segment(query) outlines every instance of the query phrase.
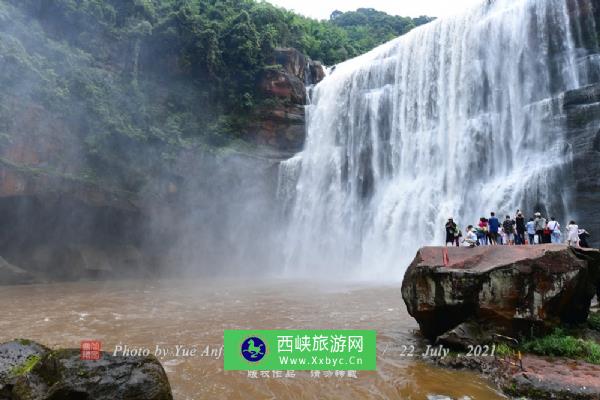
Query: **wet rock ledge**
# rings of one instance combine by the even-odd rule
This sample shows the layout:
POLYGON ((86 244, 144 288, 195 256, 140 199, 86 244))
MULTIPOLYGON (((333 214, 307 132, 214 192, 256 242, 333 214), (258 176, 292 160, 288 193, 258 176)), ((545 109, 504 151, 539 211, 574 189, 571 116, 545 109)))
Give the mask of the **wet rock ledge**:
POLYGON ((37 343, 26 340, 17 340, 0 344, 0 400, 172 400, 172 395, 168 379, 159 361, 154 356, 142 357, 121 357, 103 353, 99 360, 80 360, 80 349, 51 350, 37 343))
POLYGON ((600 251, 595 249, 576 249, 561 245, 539 245, 535 246, 496 246, 472 248, 427 247, 420 249, 406 272, 402 286, 402 295, 409 313, 417 320, 422 334, 430 341, 455 350, 448 356, 430 360, 442 367, 474 370, 484 375, 508 395, 533 399, 600 400, 600 367, 597 354, 600 341, 600 310, 590 311, 592 300, 596 294, 600 300, 600 251), (558 355, 537 350, 538 355, 523 352, 528 348, 525 343, 544 338, 549 334, 550 346, 584 345, 584 339, 595 346, 586 357, 589 362, 563 357, 552 357, 543 354, 558 355), (468 348, 493 344, 497 352, 489 357, 469 357, 464 354, 468 348), (565 328, 570 333, 568 344, 557 344, 565 328))

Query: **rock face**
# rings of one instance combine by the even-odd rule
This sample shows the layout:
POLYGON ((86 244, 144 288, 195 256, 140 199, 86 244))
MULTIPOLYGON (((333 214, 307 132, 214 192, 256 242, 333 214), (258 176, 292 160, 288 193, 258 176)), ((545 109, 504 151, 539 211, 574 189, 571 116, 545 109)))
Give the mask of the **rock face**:
POLYGON ((118 276, 127 269, 121 267, 126 263, 123 247, 130 248, 139 245, 142 217, 140 203, 136 194, 102 185, 86 175, 83 145, 80 137, 72 132, 66 123, 41 106, 16 99, 8 103, 11 118, 9 127, 10 140, 2 140, 0 144, 0 257, 0 284, 21 284, 47 280, 91 278, 106 275, 109 264, 118 276), (95 259, 97 254, 102 253, 103 258, 95 259))
POLYGON ((528 355, 523 358, 523 371, 515 371, 503 386, 506 393, 517 398, 544 399, 562 399, 595 400, 600 399, 600 366, 574 360, 561 360, 562 362, 552 359, 528 355))
POLYGON ((307 102, 306 86, 318 83, 325 77, 324 69, 320 63, 312 60, 293 48, 279 48, 274 50, 270 63, 272 68, 265 70, 259 80, 259 92, 269 101, 257 111, 254 120, 248 128, 246 135, 259 144, 268 145, 280 150, 291 152, 299 151, 304 143, 305 133, 305 119, 304 106, 307 102))
POLYGON ((85 162, 83 158, 83 145, 78 136, 72 133, 65 122, 55 117, 52 113, 40 106, 29 103, 20 103, 16 101, 9 107, 12 114, 11 140, 0 143, 0 198, 20 196, 55 195, 65 194, 86 204, 96 207, 110 207, 135 212, 139 207, 136 198, 130 193, 122 191, 113 191, 102 188, 90 181, 82 178, 85 162))
POLYGON ((562 323, 578 323, 586 321, 591 301, 600 282, 600 251, 575 249, 562 245, 539 245, 535 246, 489 246, 473 248, 447 248, 449 262, 445 267, 443 253, 447 249, 440 247, 427 247, 419 250, 414 260, 406 272, 402 286, 402 295, 409 312, 417 321, 424 336, 433 341, 440 336, 450 344, 465 344, 461 337, 469 337, 473 331, 473 324, 488 334, 500 334, 512 337, 519 337, 548 331, 562 323))
POLYGON ((81 360, 79 349, 52 351, 34 342, 19 340, 0 344, 0 400, 79 400, 84 399, 105 400, 171 400, 172 396, 168 379, 161 365, 155 357, 118 357, 102 353, 100 360, 81 360))
POLYGON ((31 283, 35 281, 35 277, 24 269, 20 268, 9 263, 4 259, 0 256, 0 283, 11 284, 26 284, 31 283))
POLYGON ((572 169, 570 178, 564 181, 571 186, 573 197, 573 208, 578 218, 576 222, 591 233, 591 245, 596 247, 600 246, 600 198, 600 154, 600 84, 595 84, 565 93, 563 106, 568 128, 566 135, 573 152, 572 169))

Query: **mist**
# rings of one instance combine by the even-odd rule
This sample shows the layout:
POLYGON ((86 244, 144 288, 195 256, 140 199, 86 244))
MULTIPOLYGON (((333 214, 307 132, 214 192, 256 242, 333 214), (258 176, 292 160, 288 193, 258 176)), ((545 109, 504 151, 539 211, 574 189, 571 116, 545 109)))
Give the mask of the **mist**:
MULTIPOLYGON (((193 79, 173 65, 168 52, 158 61, 154 59, 161 46, 136 34, 115 42, 107 31, 84 31, 64 25, 52 8, 39 5, 33 1, 16 6, 3 0, 0 4, 0 80, 3 90, 0 94, 0 188, 0 255, 10 264, 24 270, 17 278, 27 282, 59 279, 118 278, 188 276, 239 276, 240 271, 256 274, 269 274, 277 271, 279 244, 276 238, 281 215, 277 206, 277 164, 282 156, 275 151, 264 154, 233 144, 220 148, 223 140, 213 128, 221 106, 209 100, 210 86, 202 79, 193 79), (191 140, 190 135, 200 133, 206 138, 201 142, 191 140), (109 53, 96 52, 104 47, 109 53)), ((123 21, 122 25, 139 26, 137 21, 123 21)))

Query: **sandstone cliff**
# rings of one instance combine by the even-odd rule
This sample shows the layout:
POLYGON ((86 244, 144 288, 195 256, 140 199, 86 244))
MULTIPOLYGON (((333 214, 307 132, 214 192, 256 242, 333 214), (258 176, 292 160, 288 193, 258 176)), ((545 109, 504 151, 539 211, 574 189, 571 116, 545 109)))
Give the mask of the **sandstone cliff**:
POLYGON ((295 49, 291 48, 277 48, 274 52, 270 62, 271 68, 265 70, 259 80, 259 91, 267 100, 255 113, 245 135, 250 140, 262 145, 268 145, 285 152, 292 153, 299 151, 303 146, 305 135, 305 114, 304 107, 307 102, 306 88, 321 81, 325 75, 324 67, 318 62, 312 60, 295 49))

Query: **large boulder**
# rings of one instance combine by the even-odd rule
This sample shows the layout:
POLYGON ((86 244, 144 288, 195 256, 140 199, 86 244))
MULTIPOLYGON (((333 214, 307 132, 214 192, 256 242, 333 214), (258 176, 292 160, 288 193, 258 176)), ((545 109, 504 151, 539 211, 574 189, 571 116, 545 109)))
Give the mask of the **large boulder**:
POLYGON ((34 342, 22 340, 0 344, 0 400, 80 400, 84 399, 105 400, 172 400, 170 385, 164 370, 156 358, 152 356, 129 357, 113 356, 103 352, 99 360, 81 360, 79 349, 61 350, 51 350, 34 342))
POLYGON ((600 251, 569 248, 564 245, 538 245, 534 246, 489 246, 473 248, 457 248, 427 247, 420 249, 406 272, 402 286, 402 295, 410 315, 416 319, 424 336, 433 341, 440 336, 448 343, 461 343, 460 336, 474 331, 473 323, 489 334, 479 337, 497 334, 513 337, 519 337, 545 333, 563 323, 580 323, 586 321, 591 301, 600 282, 600 251))

